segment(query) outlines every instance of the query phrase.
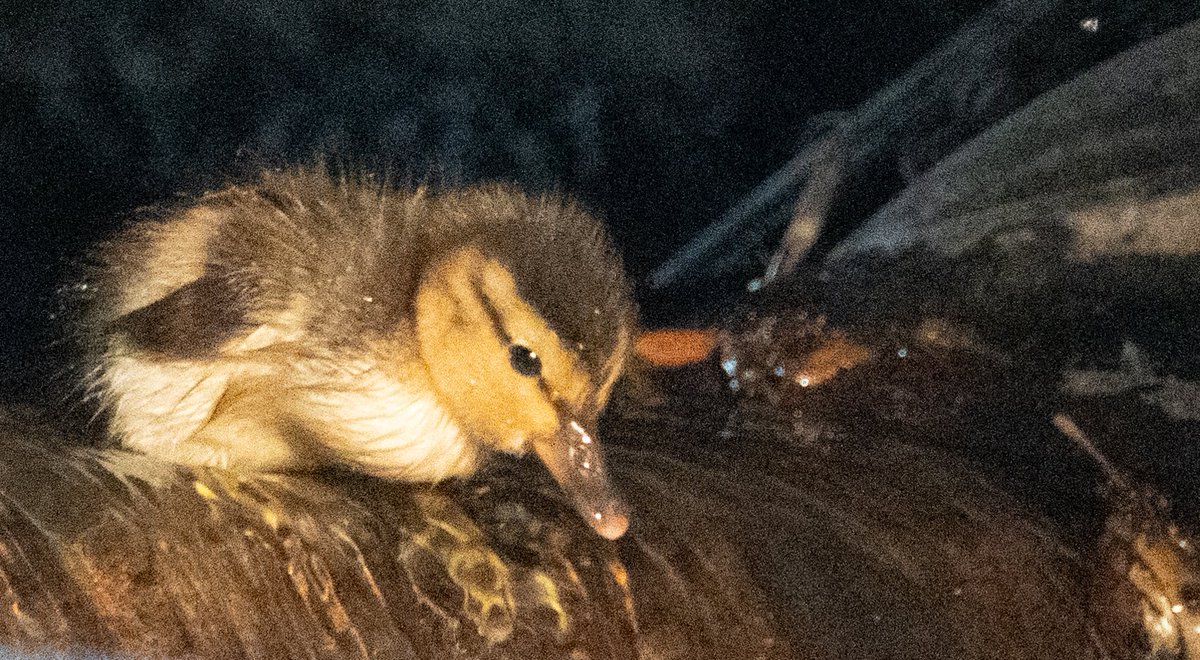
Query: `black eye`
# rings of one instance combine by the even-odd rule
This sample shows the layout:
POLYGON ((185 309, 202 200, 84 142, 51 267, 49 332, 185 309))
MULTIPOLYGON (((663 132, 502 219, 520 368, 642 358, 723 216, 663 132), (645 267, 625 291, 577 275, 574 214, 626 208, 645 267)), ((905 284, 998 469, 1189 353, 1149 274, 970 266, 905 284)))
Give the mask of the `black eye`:
POLYGON ((535 352, 522 345, 516 344, 510 346, 510 363, 515 371, 525 376, 534 377, 540 376, 542 367, 540 359, 535 352))

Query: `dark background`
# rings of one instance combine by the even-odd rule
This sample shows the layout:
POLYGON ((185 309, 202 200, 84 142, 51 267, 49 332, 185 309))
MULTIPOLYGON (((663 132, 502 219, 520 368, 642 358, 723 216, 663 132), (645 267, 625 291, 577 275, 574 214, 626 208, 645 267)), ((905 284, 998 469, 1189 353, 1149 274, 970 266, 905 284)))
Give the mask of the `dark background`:
MULTIPOLYGON (((303 160, 319 153, 414 178, 516 180, 531 188, 557 188, 573 193, 609 221, 635 278, 640 279, 699 228, 707 224, 791 155, 809 118, 820 112, 854 107, 901 74, 987 3, 975 1, 718 1, 714 2, 459 0, 413 3, 212 1, 159 6, 80 0, 39 6, 0 5, 0 221, 2 228, 0 331, 0 393, 41 402, 62 394, 44 386, 62 367, 61 303, 55 287, 67 282, 85 247, 122 225, 135 208, 219 185, 265 164, 303 160)), ((646 308, 647 320, 664 316, 646 308)))

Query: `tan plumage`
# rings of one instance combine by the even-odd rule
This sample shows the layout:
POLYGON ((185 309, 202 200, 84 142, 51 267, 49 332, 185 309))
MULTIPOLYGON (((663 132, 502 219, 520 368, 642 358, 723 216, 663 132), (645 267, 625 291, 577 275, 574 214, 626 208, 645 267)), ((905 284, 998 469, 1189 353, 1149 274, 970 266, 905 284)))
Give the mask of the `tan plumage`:
POLYGON ((614 539, 625 530, 626 516, 610 490, 590 432, 626 359, 634 313, 623 270, 600 223, 570 202, 553 196, 532 197, 500 184, 443 191, 393 189, 365 176, 335 178, 316 167, 265 172, 253 185, 234 185, 135 225, 100 250, 92 284, 97 289, 84 323, 93 355, 93 385, 110 414, 110 431, 123 445, 180 462, 269 471, 337 462, 382 477, 426 482, 471 474, 490 451, 536 451, 597 531, 614 539))

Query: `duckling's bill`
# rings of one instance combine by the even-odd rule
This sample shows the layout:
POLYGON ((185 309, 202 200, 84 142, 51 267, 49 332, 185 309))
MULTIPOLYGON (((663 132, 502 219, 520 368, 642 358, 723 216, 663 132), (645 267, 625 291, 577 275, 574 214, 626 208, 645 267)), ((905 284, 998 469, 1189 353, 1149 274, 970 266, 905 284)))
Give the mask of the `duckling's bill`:
POLYGON ((577 511, 601 537, 611 540, 619 539, 626 531, 629 524, 628 508, 611 485, 600 449, 593 433, 584 424, 565 416, 564 421, 556 435, 533 442, 535 452, 570 499, 577 511))

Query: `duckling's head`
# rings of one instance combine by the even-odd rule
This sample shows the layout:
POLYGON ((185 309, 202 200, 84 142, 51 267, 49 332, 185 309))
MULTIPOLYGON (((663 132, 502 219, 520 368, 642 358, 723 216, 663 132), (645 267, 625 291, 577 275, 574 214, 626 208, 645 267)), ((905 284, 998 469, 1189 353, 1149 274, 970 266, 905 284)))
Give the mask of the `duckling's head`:
POLYGON ((510 190, 491 188, 451 192, 437 198, 438 224, 462 228, 450 246, 442 248, 421 275, 414 302, 415 329, 420 352, 435 387, 457 418, 496 449, 520 453, 531 447, 571 498, 577 509, 602 536, 615 539, 623 534, 629 521, 620 501, 611 491, 595 435, 596 422, 621 371, 631 341, 632 307, 620 265, 600 226, 574 206, 515 194, 510 190))
POLYGON ((491 452, 536 453, 598 534, 617 539, 627 528, 628 516, 608 480, 595 435, 596 423, 628 353, 635 311, 621 265, 601 224, 573 203, 555 196, 533 196, 499 185, 440 191, 397 190, 366 177, 331 178, 322 167, 266 172, 258 182, 209 193, 155 221, 142 222, 103 248, 95 275, 96 303, 84 321, 94 349, 93 387, 110 412, 112 434, 127 446, 182 462, 273 470, 336 462, 389 478, 424 481, 471 474, 491 452))

